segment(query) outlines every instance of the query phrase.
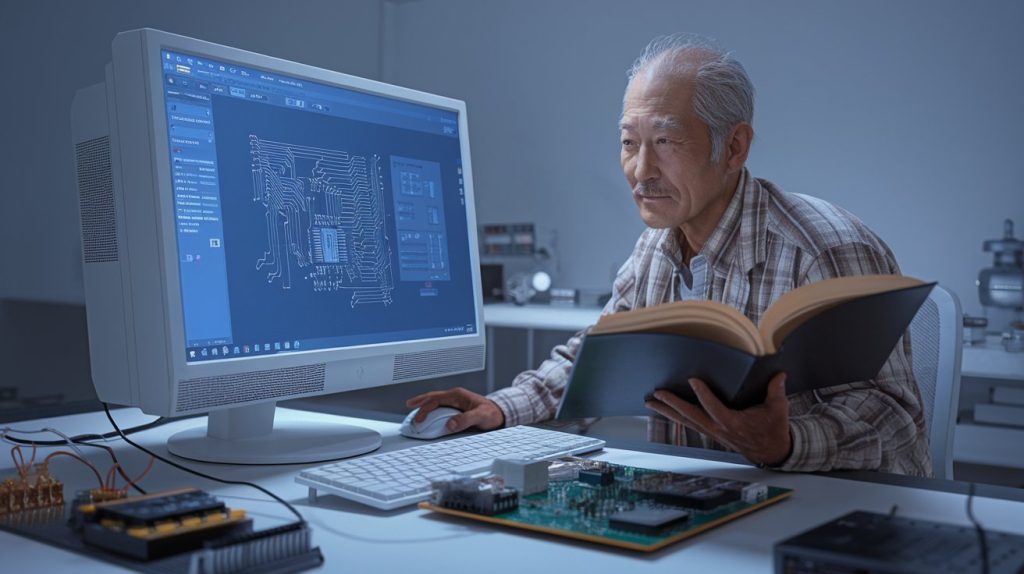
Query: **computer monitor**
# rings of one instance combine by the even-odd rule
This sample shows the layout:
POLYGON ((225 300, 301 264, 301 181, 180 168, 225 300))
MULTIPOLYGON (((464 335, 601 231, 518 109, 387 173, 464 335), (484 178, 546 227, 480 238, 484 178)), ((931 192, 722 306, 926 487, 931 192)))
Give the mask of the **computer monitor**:
POLYGON ((203 461, 258 464, 324 461, 367 452, 382 444, 379 433, 351 425, 274 424, 275 402, 483 369, 485 349, 472 178, 465 106, 463 102, 150 29, 121 33, 114 39, 105 82, 78 91, 71 110, 81 214, 85 289, 93 382, 101 401, 139 407, 147 413, 169 417, 209 412, 208 425, 173 435, 168 450, 179 456, 203 461))

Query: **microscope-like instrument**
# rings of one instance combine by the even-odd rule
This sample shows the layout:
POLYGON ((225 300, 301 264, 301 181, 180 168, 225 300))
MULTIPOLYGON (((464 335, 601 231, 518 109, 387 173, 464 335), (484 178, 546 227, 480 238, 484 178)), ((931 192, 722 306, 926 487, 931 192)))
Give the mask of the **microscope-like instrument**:
POLYGON ((980 301, 984 308, 989 332, 1002 333, 1004 345, 1008 351, 1024 351, 1024 241, 1014 237, 1013 221, 1007 218, 1004 222, 1004 233, 1002 238, 986 240, 983 244, 983 251, 992 253, 994 257, 994 266, 981 270, 977 281, 980 301))

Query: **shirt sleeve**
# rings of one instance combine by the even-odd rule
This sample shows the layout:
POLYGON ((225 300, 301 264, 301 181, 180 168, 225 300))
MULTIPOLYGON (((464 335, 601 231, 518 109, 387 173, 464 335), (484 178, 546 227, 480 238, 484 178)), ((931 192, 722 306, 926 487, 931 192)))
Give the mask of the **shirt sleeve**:
MULTIPOLYGON (((565 344, 554 347, 549 358, 536 369, 522 372, 513 381, 511 386, 488 394, 487 398, 495 402, 504 414, 505 426, 513 426, 532 423, 553 418, 568 382, 572 367, 584 337, 590 327, 577 333, 565 344)), ((612 295, 601 314, 608 314, 632 309, 636 280, 634 258, 630 257, 620 269, 613 284, 612 295)))
MULTIPOLYGON (((872 379, 823 389, 790 397, 791 411, 802 412, 790 419, 792 454, 777 468, 789 471, 825 471, 835 469, 877 469, 915 475, 931 475, 931 465, 926 436, 922 403, 911 366, 909 334, 904 334, 876 377, 872 379)), ((848 244, 829 249, 811 262, 800 284, 849 275, 900 273, 895 260, 889 252, 867 244, 848 244)))

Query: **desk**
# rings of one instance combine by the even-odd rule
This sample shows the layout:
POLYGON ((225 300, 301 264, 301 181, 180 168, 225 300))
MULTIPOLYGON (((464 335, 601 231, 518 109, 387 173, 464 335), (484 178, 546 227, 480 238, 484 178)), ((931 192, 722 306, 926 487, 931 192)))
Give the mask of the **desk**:
MULTIPOLYGON (((650 445, 657 453, 610 447, 596 456, 612 462, 679 472, 699 473, 765 483, 795 489, 793 498, 653 554, 646 555, 552 537, 486 526, 411 508, 384 512, 330 496, 321 496, 316 506, 307 504, 307 489, 292 480, 302 466, 233 467, 189 462, 192 467, 227 478, 255 481, 297 505, 313 529, 314 543, 322 548, 326 561, 323 571, 361 573, 422 572, 470 573, 579 572, 698 572, 703 571, 771 573, 773 543, 856 508, 885 513, 896 503, 903 515, 968 525, 962 494, 919 488, 943 486, 940 481, 894 477, 895 485, 825 476, 771 473, 746 465, 668 455, 677 447, 650 445)), ((193 485, 222 497, 229 506, 247 509, 260 529, 291 521, 291 516, 284 508, 249 488, 208 482, 158 463, 141 485, 150 490, 193 485)), ((126 572, 52 547, 0 531, 0 550, 8 572, 33 572, 44 564, 47 572, 126 572)), ((1024 534, 1024 492, 1015 501, 990 497, 986 494, 1015 496, 1011 490, 982 488, 974 512, 985 527, 1024 534)), ((278 409, 278 418, 329 419, 364 425, 383 433, 383 452, 422 443, 398 436, 396 423, 278 409)), ((68 433, 103 432, 110 428, 101 412, 17 423, 17 428, 55 427, 68 433)), ((84 466, 63 456, 52 461, 51 472, 67 483, 69 493, 95 480, 84 466)), ((136 441, 165 455, 167 436, 184 428, 205 424, 204 418, 176 422, 132 436, 136 441)), ((132 475, 144 466, 147 456, 118 441, 109 442, 132 475)), ((114 411, 119 424, 127 427, 153 419, 132 408, 114 411)), ((107 468, 106 454, 98 449, 87 449, 90 460, 107 468)), ((13 473, 11 463, 4 457, 2 474, 13 473)))
MULTIPOLYGON (((530 305, 520 306, 510 303, 485 304, 483 308, 487 339, 489 342, 494 340, 494 328, 511 328, 524 329, 526 333, 526 369, 535 369, 534 336, 537 329, 576 332, 595 324, 601 313, 602 309, 598 307, 587 307, 548 305, 530 305)), ((494 352, 488 352, 487 357, 487 394, 496 389, 494 352)))

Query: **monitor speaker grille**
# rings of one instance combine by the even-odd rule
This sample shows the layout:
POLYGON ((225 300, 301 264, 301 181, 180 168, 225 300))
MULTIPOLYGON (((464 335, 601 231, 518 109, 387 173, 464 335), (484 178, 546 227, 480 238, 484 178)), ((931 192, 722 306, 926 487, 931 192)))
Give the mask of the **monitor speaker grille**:
POLYGON ((76 145, 76 162, 77 176, 80 198, 80 211, 84 259, 85 263, 114 262, 118 260, 118 256, 109 137, 105 136, 81 142, 76 145))
POLYGON ((426 351, 397 355, 394 362, 393 381, 398 382, 420 379, 431 376, 442 375, 479 369, 483 368, 485 359, 485 345, 442 350, 426 351))
POLYGON ((197 410, 206 410, 214 407, 323 391, 325 384, 325 364, 305 366, 274 369, 255 372, 206 377, 182 381, 178 388, 176 411, 180 413, 197 410))

